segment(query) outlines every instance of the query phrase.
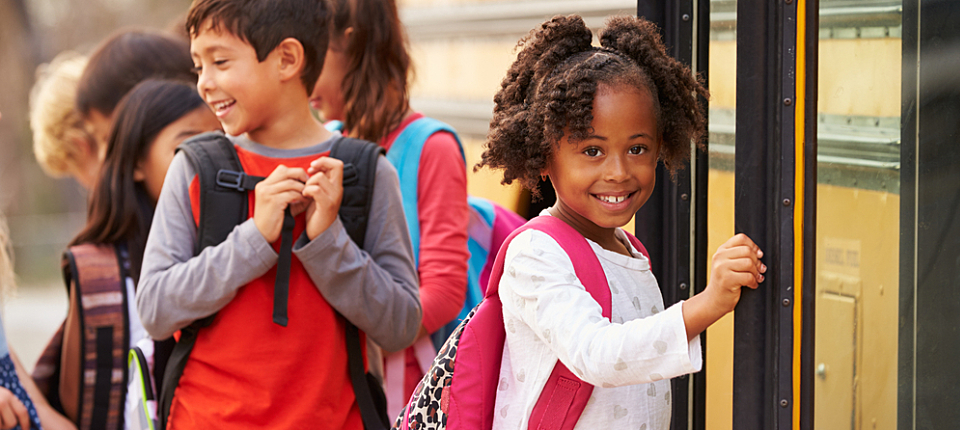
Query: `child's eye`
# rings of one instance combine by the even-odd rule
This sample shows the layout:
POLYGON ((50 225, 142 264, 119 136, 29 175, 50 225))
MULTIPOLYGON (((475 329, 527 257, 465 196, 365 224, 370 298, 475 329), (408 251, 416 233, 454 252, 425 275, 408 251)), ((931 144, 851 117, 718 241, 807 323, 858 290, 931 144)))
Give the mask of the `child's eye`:
POLYGON ((215 65, 220 66, 224 65, 227 61, 228 60, 224 60, 220 59, 222 60, 215 60, 214 63, 215 65))
POLYGON ((635 155, 639 155, 645 152, 646 152, 646 148, 641 145, 637 145, 630 148, 630 154, 635 155))
POLYGON ((590 157, 595 157, 600 155, 601 154, 599 149, 594 147, 586 148, 583 152, 584 154, 590 157))

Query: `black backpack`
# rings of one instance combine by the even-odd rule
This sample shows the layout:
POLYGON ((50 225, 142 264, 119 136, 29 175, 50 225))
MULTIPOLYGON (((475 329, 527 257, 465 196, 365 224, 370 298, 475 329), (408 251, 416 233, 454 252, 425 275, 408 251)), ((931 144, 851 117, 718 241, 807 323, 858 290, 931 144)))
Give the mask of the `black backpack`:
MULTIPOLYGON (((232 142, 220 132, 210 132, 193 137, 181 144, 176 150, 184 152, 197 174, 200 186, 198 236, 194 253, 199 254, 204 248, 222 243, 234 227, 248 219, 248 192, 264 178, 245 174, 232 142)), ((343 193, 339 216, 351 239, 359 246, 363 246, 375 182, 378 159, 385 151, 371 142, 348 138, 340 138, 334 142, 329 156, 344 162, 343 193)), ((379 381, 372 375, 365 372, 358 328, 346 319, 346 337, 349 373, 364 425, 367 430, 389 428, 386 412, 386 401, 379 381)), ((200 329, 209 325, 215 316, 211 315, 181 330, 181 336, 170 356, 159 391, 158 413, 161 427, 165 429, 174 393, 200 329)), ((294 219, 288 208, 283 223, 275 289, 273 321, 283 327, 287 324, 286 308, 292 251, 294 219)))

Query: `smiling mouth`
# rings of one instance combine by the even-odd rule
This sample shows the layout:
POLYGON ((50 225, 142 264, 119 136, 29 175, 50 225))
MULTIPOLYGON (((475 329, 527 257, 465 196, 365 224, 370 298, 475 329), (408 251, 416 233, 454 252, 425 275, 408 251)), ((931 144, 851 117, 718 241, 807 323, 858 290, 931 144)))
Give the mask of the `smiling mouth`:
POLYGON ((608 203, 615 204, 621 203, 633 195, 635 193, 629 193, 629 194, 617 196, 604 195, 600 195, 594 194, 594 197, 601 201, 608 203))
POLYGON ((237 102, 234 100, 229 100, 227 101, 223 101, 212 104, 212 106, 217 113, 221 112, 234 105, 237 102))

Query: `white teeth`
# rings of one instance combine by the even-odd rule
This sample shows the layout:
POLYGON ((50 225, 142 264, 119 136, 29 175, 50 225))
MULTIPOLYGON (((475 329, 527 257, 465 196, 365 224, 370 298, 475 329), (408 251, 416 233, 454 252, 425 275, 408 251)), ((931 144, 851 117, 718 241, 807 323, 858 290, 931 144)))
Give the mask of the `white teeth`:
POLYGON ((608 196, 598 195, 597 197, 601 200, 605 202, 612 203, 619 203, 625 200, 627 197, 626 195, 622 196, 608 196))
POLYGON ((224 101, 216 103, 214 105, 215 110, 219 111, 224 109, 228 107, 233 104, 233 103, 232 99, 231 101, 224 101))

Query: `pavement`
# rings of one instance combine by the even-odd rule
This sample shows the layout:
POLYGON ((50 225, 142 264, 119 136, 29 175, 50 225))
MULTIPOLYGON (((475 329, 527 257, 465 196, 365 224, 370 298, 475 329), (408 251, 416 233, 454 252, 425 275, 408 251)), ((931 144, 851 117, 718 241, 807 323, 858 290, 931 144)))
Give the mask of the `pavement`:
POLYGON ((30 371, 50 338, 64 320, 67 310, 68 298, 62 282, 52 281, 44 284, 20 285, 12 296, 7 298, 3 305, 3 322, 9 346, 16 352, 24 366, 30 371))

